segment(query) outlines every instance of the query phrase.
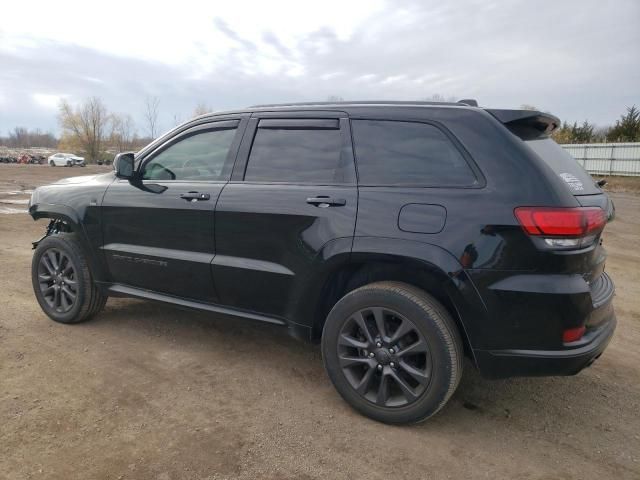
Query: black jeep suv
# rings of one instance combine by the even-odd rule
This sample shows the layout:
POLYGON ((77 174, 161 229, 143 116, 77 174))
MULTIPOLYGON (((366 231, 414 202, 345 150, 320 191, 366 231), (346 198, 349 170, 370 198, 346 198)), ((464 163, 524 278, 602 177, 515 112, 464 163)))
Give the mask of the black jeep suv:
POLYGON ((465 354, 485 377, 575 374, 599 357, 614 333, 613 284, 604 271, 605 255, 600 234, 615 210, 607 196, 583 169, 547 135, 560 124, 556 117, 536 111, 483 109, 470 100, 459 103, 365 102, 270 105, 201 116, 174 129, 138 152, 117 155, 114 174, 70 178, 35 190, 28 210, 34 219, 51 218, 45 237, 36 243, 31 273, 36 297, 46 314, 56 321, 71 324, 89 318, 103 307, 108 296, 132 296, 285 326, 295 336, 320 343, 329 378, 347 402, 367 416, 392 424, 424 420, 441 409, 459 385, 465 354))

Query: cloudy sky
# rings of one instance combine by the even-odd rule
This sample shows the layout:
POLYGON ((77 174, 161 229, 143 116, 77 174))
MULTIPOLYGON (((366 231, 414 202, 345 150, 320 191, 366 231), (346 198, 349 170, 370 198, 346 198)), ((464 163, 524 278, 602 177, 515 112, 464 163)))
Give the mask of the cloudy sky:
POLYGON ((178 2, 144 2, 112 0, 106 3, 63 1, 17 1, 4 2, 0 16, 0 135, 17 124, 57 132, 57 106, 63 97, 74 103, 93 95, 101 97, 111 111, 131 114, 143 135, 142 115, 146 96, 159 96, 162 130, 173 127, 175 118, 187 120, 199 102, 216 111, 259 103, 324 100, 333 95, 349 100, 370 99, 424 99, 436 94, 459 98, 477 98, 481 105, 512 108, 527 103, 569 120, 587 119, 600 125, 612 123, 628 105, 640 105, 640 0, 512 1, 465 0, 461 1, 347 0, 222 2, 182 0, 178 2))

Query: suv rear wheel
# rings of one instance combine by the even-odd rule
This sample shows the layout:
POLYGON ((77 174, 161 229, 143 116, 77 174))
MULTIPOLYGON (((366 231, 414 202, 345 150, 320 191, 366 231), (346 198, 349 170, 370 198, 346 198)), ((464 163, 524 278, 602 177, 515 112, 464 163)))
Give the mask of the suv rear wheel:
POLYGON ((353 407, 364 415, 386 423, 412 423, 425 420, 439 411, 455 391, 462 374, 463 349, 461 339, 454 322, 448 312, 435 298, 418 288, 398 282, 377 282, 354 290, 341 299, 330 312, 324 327, 322 339, 322 350, 325 367, 332 382, 343 398, 353 407))
POLYGON ((94 283, 85 255, 75 233, 61 233, 46 237, 38 245, 35 251, 32 262, 32 283, 36 297, 43 310, 52 320, 63 323, 77 323, 89 318, 102 309, 106 302, 107 298, 94 283))

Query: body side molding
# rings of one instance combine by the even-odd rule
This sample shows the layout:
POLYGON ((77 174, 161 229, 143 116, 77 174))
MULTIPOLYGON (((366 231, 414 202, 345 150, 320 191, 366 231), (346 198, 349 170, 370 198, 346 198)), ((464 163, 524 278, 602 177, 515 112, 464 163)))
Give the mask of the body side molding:
POLYGON ((198 310, 202 310, 232 316, 283 326, 288 324, 282 319, 246 311, 238 310, 228 307, 176 297, 138 288, 128 286, 120 284, 112 284, 107 289, 110 296, 119 296, 132 297, 168 303, 198 310))

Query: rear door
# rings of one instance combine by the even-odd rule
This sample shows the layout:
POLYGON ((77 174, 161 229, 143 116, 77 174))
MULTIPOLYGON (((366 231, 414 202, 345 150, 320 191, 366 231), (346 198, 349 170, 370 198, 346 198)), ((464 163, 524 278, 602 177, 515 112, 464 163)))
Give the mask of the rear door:
POLYGON ((214 209, 220 193, 230 177, 243 125, 240 118, 232 118, 195 126, 169 139, 143 158, 139 166, 140 180, 132 181, 118 179, 107 189, 102 206, 102 211, 105 259, 113 282, 200 301, 217 302, 218 298, 213 286, 210 265, 215 253, 214 234, 214 209))
POLYGON ((254 114, 245 133, 231 182, 223 190, 216 209, 216 254, 213 264, 214 281, 223 304, 269 315, 285 317, 292 299, 304 297, 303 287, 314 274, 318 255, 333 242, 348 242, 349 252, 356 222, 357 190, 347 114, 327 112, 293 114, 254 114))

